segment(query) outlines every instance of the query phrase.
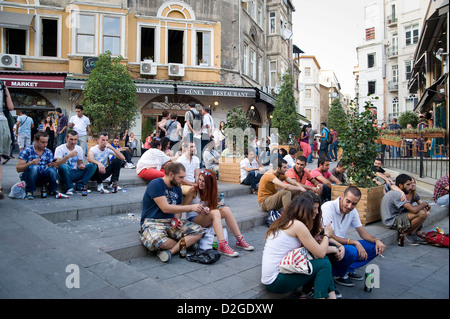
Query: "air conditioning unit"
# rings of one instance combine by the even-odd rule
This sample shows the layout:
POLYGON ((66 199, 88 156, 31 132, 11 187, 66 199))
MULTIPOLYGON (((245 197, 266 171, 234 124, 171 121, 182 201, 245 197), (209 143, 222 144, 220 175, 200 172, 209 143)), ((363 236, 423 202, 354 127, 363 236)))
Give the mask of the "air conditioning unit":
POLYGON ((22 63, 21 56, 17 55, 7 54, 0 54, 0 67, 7 68, 22 69, 22 63))
POLYGON ((157 64, 149 61, 144 60, 144 61, 141 62, 140 67, 140 74, 145 75, 156 75, 157 73, 157 64))
POLYGON ((185 66, 182 64, 169 63, 168 74, 169 72, 169 77, 183 77, 185 73, 185 66))

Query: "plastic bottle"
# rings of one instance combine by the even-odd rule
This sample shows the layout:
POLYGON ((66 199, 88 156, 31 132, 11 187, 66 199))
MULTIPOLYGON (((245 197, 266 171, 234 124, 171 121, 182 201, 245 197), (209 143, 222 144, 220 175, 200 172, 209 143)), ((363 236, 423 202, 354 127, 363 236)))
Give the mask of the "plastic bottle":
POLYGON ((212 245, 212 249, 217 250, 218 248, 218 241, 217 236, 218 235, 214 234, 214 239, 212 245))
POLYGON ((219 206, 224 206, 225 204, 225 194, 223 193, 221 193, 219 199, 219 206))
POLYGON ((180 247, 179 256, 181 258, 185 258, 187 253, 187 249, 185 240, 185 236, 184 233, 183 233, 179 243, 180 247))

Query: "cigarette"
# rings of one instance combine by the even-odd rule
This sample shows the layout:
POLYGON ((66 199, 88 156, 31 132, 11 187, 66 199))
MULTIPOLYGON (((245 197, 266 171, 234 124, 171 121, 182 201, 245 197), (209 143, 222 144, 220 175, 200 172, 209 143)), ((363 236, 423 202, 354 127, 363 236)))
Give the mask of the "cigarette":
POLYGON ((383 258, 385 258, 382 254, 378 255, 383 258))

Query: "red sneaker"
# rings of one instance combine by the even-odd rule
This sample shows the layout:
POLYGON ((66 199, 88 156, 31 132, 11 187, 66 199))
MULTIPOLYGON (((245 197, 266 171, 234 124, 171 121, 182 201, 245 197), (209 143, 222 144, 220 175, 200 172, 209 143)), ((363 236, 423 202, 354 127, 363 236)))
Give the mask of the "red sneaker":
POLYGON ((243 237, 239 237, 236 242, 236 246, 240 247, 245 250, 250 251, 254 250, 254 247, 248 244, 243 237))
POLYGON ((228 245, 226 241, 222 243, 219 243, 218 251, 223 254, 230 257, 236 257, 240 254, 239 253, 235 251, 228 245))

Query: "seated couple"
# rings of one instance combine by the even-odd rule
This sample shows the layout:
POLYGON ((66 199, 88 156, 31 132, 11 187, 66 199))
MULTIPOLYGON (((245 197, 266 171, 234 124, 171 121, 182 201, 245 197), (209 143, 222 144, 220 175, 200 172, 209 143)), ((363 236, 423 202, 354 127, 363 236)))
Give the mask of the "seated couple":
POLYGON ((187 171, 182 163, 172 163, 166 167, 164 177, 152 180, 148 185, 143 198, 143 206, 141 218, 141 241, 145 247, 154 252, 164 262, 168 262, 174 254, 179 252, 179 240, 184 232, 187 248, 199 241, 204 234, 203 227, 213 226, 219 240, 219 251, 229 256, 238 256, 229 246, 224 237, 221 219, 224 218, 237 240, 236 245, 247 250, 254 249, 245 242, 230 209, 226 206, 217 210, 217 183, 214 173, 210 170, 202 170, 199 174, 199 185, 191 189, 183 204, 181 184, 185 177, 187 171), (177 229, 171 226, 171 218, 176 218, 178 222, 177 229), (189 213, 186 220, 181 220, 183 212, 189 213))

